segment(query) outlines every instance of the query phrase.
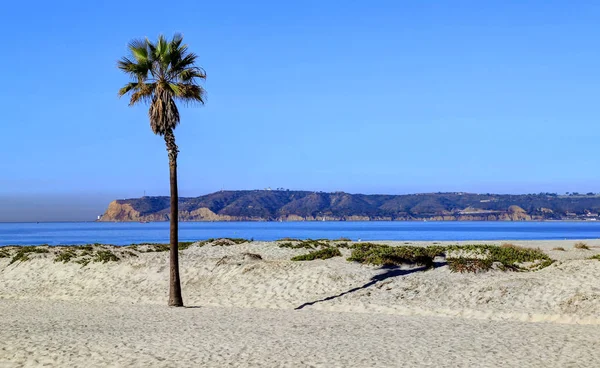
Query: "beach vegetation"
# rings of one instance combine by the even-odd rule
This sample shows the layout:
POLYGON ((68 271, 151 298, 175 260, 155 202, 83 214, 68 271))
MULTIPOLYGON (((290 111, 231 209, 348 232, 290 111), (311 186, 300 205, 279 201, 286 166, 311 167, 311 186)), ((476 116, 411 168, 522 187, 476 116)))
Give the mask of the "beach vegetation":
POLYGON ((82 268, 86 266, 91 262, 91 258, 87 257, 83 257, 85 258, 81 258, 74 261, 76 263, 82 265, 82 268))
POLYGON ((584 242, 578 242, 574 244, 574 248, 576 249, 583 250, 590 250, 590 247, 584 242))
POLYGON ((434 258, 438 256, 442 256, 444 251, 443 247, 435 246, 426 247, 408 246, 391 246, 383 244, 365 243, 357 243, 351 246, 352 252, 348 260, 365 264, 380 266, 386 266, 408 264, 415 264, 424 266, 428 268, 433 266, 434 258))
POLYGON ((331 246, 328 239, 319 239, 315 240, 311 239, 306 239, 306 240, 291 242, 287 242, 279 244, 279 247, 283 248, 300 249, 313 249, 326 248, 331 246))
POLYGON ((100 262, 104 263, 111 262, 115 262, 119 261, 119 258, 112 252, 108 250, 98 250, 92 260, 94 262, 100 262))
POLYGON ((552 249, 552 250, 557 251, 565 251, 567 250, 563 247, 555 247, 553 248, 552 249))
POLYGON ((319 259, 323 260, 335 257, 342 256, 340 249, 331 247, 319 250, 318 250, 291 258, 292 261, 310 261, 314 260, 319 259))
POLYGON ((123 252, 124 255, 128 255, 130 257, 139 257, 138 254, 134 253, 135 252, 129 251, 128 250, 123 252))
POLYGON ((10 253, 5 249, 0 249, 0 258, 8 258, 10 257, 10 253))
POLYGON ((76 252, 73 249, 69 248, 67 249, 62 251, 57 254, 54 260, 54 262, 58 262, 67 263, 77 256, 76 252))
POLYGON ((554 262, 549 257, 539 249, 525 248, 510 244, 501 246, 491 245, 454 245, 446 246, 436 245, 424 247, 412 246, 391 246, 383 244, 365 243, 358 243, 351 246, 352 252, 348 260, 365 264, 384 266, 411 264, 421 265, 428 268, 433 266, 436 257, 444 257, 451 271, 456 272, 478 272, 485 271, 495 268, 502 270, 523 271, 538 270, 548 266, 554 262))
MULTIPOLYGON (((162 243, 134 243, 127 246, 127 247, 137 252, 140 246, 147 246, 145 253, 154 252, 166 252, 170 250, 170 244, 162 243)), ((181 251, 187 249, 196 242, 188 241, 186 242, 179 242, 178 250, 181 251)))
POLYGON ((49 253, 49 250, 44 247, 38 246, 21 246, 16 253, 12 258, 8 265, 10 265, 16 262, 23 262, 29 260, 29 255, 33 253, 49 253))
POLYGON ((245 252, 241 254, 250 259, 257 260, 261 260, 263 259, 261 255, 260 254, 245 252))
POLYGON ((174 130, 181 121, 177 103, 203 105, 205 101, 205 89, 198 83, 206 78, 206 73, 202 68, 196 65, 197 55, 189 51, 180 34, 176 34, 171 40, 167 40, 164 36, 160 35, 155 43, 147 39, 135 39, 128 44, 129 55, 118 60, 118 67, 130 77, 130 82, 119 90, 119 96, 129 95, 129 106, 145 103, 149 105, 149 120, 153 133, 163 137, 168 154, 170 175, 170 274, 168 306, 183 307, 179 270, 178 211, 177 160, 179 149, 175 140, 174 130))
POLYGON ((242 238, 221 238, 217 239, 207 239, 206 244, 210 243, 213 246, 226 246, 235 245, 252 242, 254 240, 250 240, 242 238))
POLYGON ((446 246, 446 260, 450 269, 454 272, 473 272, 486 271, 495 268, 506 271, 519 271, 538 270, 551 265, 554 261, 546 254, 539 249, 535 249, 522 247, 511 244, 503 246, 487 245, 446 246), (476 260, 486 260, 484 262, 476 260))

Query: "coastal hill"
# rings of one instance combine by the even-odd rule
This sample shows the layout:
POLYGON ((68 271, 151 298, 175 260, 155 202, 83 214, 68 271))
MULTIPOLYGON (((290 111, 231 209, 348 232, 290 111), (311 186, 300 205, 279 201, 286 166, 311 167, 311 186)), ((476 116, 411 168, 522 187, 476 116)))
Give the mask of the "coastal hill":
MULTIPOLYGON (((180 221, 387 221, 423 221, 520 221, 543 220, 599 220, 600 196, 590 193, 586 195, 558 195, 551 193, 516 195, 477 194, 456 192, 401 195, 373 195, 282 190, 246 190, 242 191, 221 191, 202 196, 179 198, 180 221)), ((169 197, 145 197, 112 201, 99 221, 167 221, 169 217, 169 197)))

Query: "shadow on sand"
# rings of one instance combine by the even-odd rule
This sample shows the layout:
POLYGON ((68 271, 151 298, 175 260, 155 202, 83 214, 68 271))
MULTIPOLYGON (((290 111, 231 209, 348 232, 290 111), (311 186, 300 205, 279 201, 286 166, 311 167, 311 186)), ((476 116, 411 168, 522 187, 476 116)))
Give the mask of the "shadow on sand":
MULTIPOLYGON (((381 269, 387 270, 386 272, 376 275, 371 278, 371 281, 363 285, 349 290, 336 295, 327 297, 323 299, 305 303, 295 308, 295 310, 299 310, 305 308, 303 307, 311 306, 315 304, 335 299, 362 289, 365 289, 370 287, 381 281, 394 277, 403 276, 413 273, 427 270, 427 267, 420 267, 409 269, 402 269, 398 266, 382 266, 381 269)), ((446 265, 446 262, 434 262, 433 268, 440 267, 446 265)))

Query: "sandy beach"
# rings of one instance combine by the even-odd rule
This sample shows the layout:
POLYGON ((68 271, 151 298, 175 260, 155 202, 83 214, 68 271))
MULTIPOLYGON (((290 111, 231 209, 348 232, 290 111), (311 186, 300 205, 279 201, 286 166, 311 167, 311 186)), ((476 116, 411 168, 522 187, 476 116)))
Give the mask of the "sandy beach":
MULTIPOLYGON (((292 256, 307 253, 306 249, 281 248, 274 243, 256 242, 225 246, 193 246, 181 252, 182 287, 187 308, 174 309, 166 307, 168 252, 126 254, 125 248, 114 248, 121 259, 117 262, 82 264, 54 262, 56 249, 50 249, 48 253, 32 254, 28 261, 9 264, 10 258, 0 258, 0 361, 1 367, 42 366, 132 366, 185 367, 189 366, 384 367, 394 366, 487 367, 594 367, 600 365, 600 353, 595 345, 600 341, 600 289, 596 280, 600 272, 600 261, 586 259, 600 253, 600 240, 586 240, 589 250, 574 249, 575 241, 512 241, 517 245, 540 248, 558 262, 536 272, 513 272, 493 271, 475 274, 453 273, 442 263, 430 271, 411 267, 389 268, 362 265, 345 261, 351 250, 342 249, 343 257, 303 262, 290 262, 292 256)), ((410 242, 410 245, 431 245, 431 242, 410 242)), ((384 242, 399 245, 405 242, 384 242)))

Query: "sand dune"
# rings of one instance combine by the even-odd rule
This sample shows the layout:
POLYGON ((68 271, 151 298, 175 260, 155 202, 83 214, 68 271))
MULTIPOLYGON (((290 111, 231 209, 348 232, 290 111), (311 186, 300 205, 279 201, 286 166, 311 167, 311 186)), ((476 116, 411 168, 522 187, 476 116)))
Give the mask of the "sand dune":
POLYGON ((306 262, 291 262, 289 258, 308 251, 280 248, 272 243, 255 242, 229 246, 193 246, 182 252, 181 265, 184 299, 187 305, 201 307, 181 310, 166 308, 168 254, 164 252, 123 256, 119 262, 80 264, 54 262, 54 254, 34 254, 29 261, 9 265, 9 258, 0 258, 0 309, 3 315, 0 338, 7 345, 0 349, 0 366, 43 365, 84 365, 85 358, 94 365, 114 365, 190 366, 191 361, 213 366, 233 365, 304 366, 396 366, 405 361, 415 365, 437 365, 440 354, 455 363, 446 366, 595 366, 600 365, 600 353, 595 353, 590 344, 600 340, 600 288, 596 279, 600 272, 600 261, 585 259, 600 252, 595 241, 589 242, 590 250, 573 250, 573 241, 521 243, 547 250, 558 262, 537 272, 510 272, 494 271, 478 274, 453 273, 444 265, 426 271, 416 268, 385 268, 359 265, 345 260, 350 251, 344 250, 344 257, 306 262), (509 355, 503 356, 503 365, 494 360, 494 354, 509 353, 528 364, 511 364, 509 355), (557 246, 564 246, 567 251, 550 251, 557 246), (315 347, 311 335, 323 342, 315 347), (175 332, 167 332, 169 323, 175 326, 175 332), (399 350, 390 346, 406 346, 408 350, 399 350), (429 352, 422 351, 421 344, 429 346, 429 352))
MULTIPOLYGON (((254 242, 239 245, 192 247, 182 252, 181 267, 185 303, 201 306, 292 309, 311 303, 303 308, 335 311, 370 312, 407 315, 448 316, 496 320, 547 321, 570 323, 600 323, 600 288, 596 280, 600 272, 600 261, 583 259, 600 252, 598 248, 585 251, 572 249, 551 252, 552 256, 563 260, 539 271, 526 273, 494 271, 480 274, 452 273, 445 265, 425 272, 418 269, 388 269, 357 264, 345 261, 351 251, 343 249, 344 257, 306 262, 290 262, 291 257, 309 251, 281 248, 272 243, 254 242), (251 258, 244 253, 259 254, 262 259, 251 258)), ((168 252, 139 253, 137 257, 124 257, 120 262, 92 263, 84 267, 75 263, 54 263, 54 254, 35 254, 30 261, 8 265, 8 258, 0 259, 0 295, 4 298, 36 298, 64 300, 163 304, 166 298, 168 274, 168 252)))

